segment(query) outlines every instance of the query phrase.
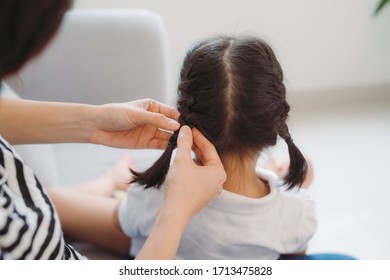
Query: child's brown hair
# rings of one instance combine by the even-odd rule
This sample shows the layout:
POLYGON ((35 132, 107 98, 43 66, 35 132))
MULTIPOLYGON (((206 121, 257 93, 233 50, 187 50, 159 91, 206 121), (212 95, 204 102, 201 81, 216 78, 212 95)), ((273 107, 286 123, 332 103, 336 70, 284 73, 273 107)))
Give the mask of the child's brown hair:
MULTIPOLYGON (((302 154, 293 141, 286 123, 290 107, 286 100, 286 91, 283 81, 283 72, 270 46, 262 40, 255 37, 245 36, 233 37, 221 36, 208 39, 198 43, 188 51, 181 70, 178 91, 177 108, 181 114, 179 122, 199 129, 206 138, 215 145, 220 157, 228 155, 243 156, 257 153, 267 147, 275 145, 278 135, 284 139, 288 147, 290 162, 288 173, 284 179, 288 189, 301 185, 305 178, 307 170, 307 164, 302 154)), ((142 173, 134 172, 135 176, 132 182, 136 182, 147 187, 159 187, 164 181, 169 168, 172 152, 176 146, 177 131, 170 139, 167 149, 152 167, 142 173)))

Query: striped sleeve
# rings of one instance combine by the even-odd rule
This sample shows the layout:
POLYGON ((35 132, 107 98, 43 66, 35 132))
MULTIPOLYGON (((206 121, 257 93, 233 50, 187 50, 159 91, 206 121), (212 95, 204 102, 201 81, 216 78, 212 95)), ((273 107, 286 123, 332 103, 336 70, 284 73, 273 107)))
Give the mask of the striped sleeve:
POLYGON ((84 257, 77 252, 69 245, 65 243, 58 215, 49 197, 30 168, 26 165, 9 144, 5 140, 0 137, 0 259, 83 259, 84 257))

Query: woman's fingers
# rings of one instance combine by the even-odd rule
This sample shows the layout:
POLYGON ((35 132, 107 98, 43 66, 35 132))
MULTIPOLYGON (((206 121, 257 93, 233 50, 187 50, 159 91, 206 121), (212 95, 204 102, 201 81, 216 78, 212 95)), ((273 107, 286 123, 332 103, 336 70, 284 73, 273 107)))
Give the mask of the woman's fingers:
MULTIPOLYGON (((164 114, 151 112, 142 110, 137 111, 138 117, 136 118, 138 121, 138 125, 142 125, 147 124, 151 125, 157 128, 173 131, 175 131, 180 128, 180 124, 177 121, 166 116, 164 114)), ((133 114, 135 113, 134 111, 133 114)))
POLYGON ((162 114, 167 117, 171 119, 178 120, 178 119, 180 115, 179 111, 175 108, 170 106, 151 99, 149 102, 148 111, 162 114))
POLYGON ((217 152, 215 148, 201 133, 198 129, 195 128, 191 131, 193 132, 193 140, 196 147, 195 148, 197 156, 201 159, 204 166, 221 165, 222 165, 221 161, 217 152))
POLYGON ((173 131, 175 131, 181 127, 177 120, 180 114, 176 108, 166 105, 152 99, 142 99, 127 103, 129 104, 127 115, 133 125, 138 126, 148 124, 158 128, 173 131))

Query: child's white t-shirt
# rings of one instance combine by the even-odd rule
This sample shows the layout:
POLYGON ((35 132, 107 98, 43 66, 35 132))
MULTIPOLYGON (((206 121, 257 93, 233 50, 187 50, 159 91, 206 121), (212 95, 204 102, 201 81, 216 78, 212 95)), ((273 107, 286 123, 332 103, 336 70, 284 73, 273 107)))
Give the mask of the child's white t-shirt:
MULTIPOLYGON (((270 193, 263 198, 250 198, 223 190, 220 196, 209 203, 203 210, 193 217, 182 237, 177 254, 175 259, 277 259, 280 254, 287 254, 296 253, 305 250, 308 242, 315 232, 317 224, 314 203, 304 190, 295 190, 285 191, 278 186, 280 181, 274 172, 259 168, 257 172, 259 177, 269 182, 270 193)), ((152 229, 158 209, 163 199, 163 188, 158 190, 154 189, 145 190, 138 186, 131 186, 126 197, 122 202, 119 211, 119 220, 122 230, 133 240, 129 255, 136 256, 142 247, 152 229)))

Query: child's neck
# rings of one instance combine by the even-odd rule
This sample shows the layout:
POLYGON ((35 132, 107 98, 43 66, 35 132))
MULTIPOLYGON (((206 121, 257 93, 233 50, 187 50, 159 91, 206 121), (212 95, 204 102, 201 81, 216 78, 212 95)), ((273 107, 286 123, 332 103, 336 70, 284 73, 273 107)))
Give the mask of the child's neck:
POLYGON ((257 158, 245 157, 241 158, 235 157, 230 156, 230 157, 227 156, 221 159, 224 166, 227 175, 227 179, 224 184, 223 187, 225 190, 245 196, 253 198, 260 198, 266 196, 270 191, 268 183, 263 181, 259 179, 255 171, 257 158))

